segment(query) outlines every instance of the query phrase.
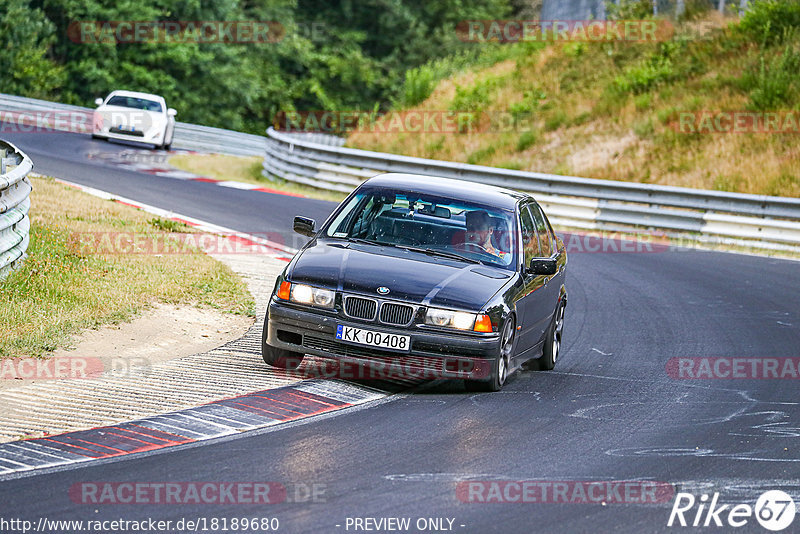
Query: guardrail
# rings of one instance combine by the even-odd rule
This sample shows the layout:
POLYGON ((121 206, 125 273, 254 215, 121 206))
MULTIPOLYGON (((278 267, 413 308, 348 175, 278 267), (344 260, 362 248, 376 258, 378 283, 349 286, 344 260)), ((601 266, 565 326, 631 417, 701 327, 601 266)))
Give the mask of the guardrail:
MULTIPOLYGON (((216 128, 180 122, 176 122, 174 137, 172 147, 181 149, 237 155, 263 155, 264 147, 264 137, 260 136, 216 128)), ((75 112, 87 114, 93 113, 94 109, 84 107, 4 94, 0 94, 0 110, 19 113, 75 112)), ((57 128, 64 125, 54 120, 50 123, 57 128)), ((34 124, 38 118, 33 116, 34 124)))
POLYGON ((29 242, 30 221, 28 217, 30 206, 30 194, 32 187, 27 177, 33 166, 31 160, 22 152, 13 145, 4 141, 0 141, 0 278, 4 277, 24 260, 29 242))
POLYGON ((538 202, 544 206, 553 224, 579 229, 618 231, 641 229, 663 231, 671 235, 689 236, 700 241, 716 241, 766 248, 800 250, 800 199, 724 192, 527 172, 381 153, 316 143, 295 134, 279 132, 269 127, 263 173, 325 190, 349 192, 367 178, 383 172, 396 172, 438 176, 488 184, 534 193, 538 202))

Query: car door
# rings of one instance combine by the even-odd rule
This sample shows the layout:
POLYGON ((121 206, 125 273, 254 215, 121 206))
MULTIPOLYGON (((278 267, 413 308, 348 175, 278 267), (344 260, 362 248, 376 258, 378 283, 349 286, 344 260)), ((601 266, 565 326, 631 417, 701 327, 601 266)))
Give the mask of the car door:
POLYGON ((520 220, 523 257, 523 263, 521 275, 523 288, 522 294, 517 303, 517 307, 521 312, 520 328, 518 332, 520 339, 518 346, 520 354, 532 348, 537 344, 548 325, 547 320, 552 311, 548 311, 548 298, 544 292, 546 276, 531 274, 528 268, 532 259, 541 257, 541 249, 535 223, 530 210, 531 202, 526 202, 520 205, 520 220))

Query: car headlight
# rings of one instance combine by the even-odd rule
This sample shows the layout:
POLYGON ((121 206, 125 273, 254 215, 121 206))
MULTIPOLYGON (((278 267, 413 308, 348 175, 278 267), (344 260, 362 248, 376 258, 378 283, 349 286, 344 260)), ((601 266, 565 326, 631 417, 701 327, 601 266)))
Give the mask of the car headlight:
POLYGON ((276 296, 280 299, 287 300, 296 303, 316 306, 324 308, 333 308, 335 300, 335 292, 327 289, 318 288, 303 284, 293 284, 287 281, 282 281, 276 296))
POLYGON ((425 324, 434 326, 454 328, 460 330, 469 330, 479 332, 492 332, 492 326, 490 318, 484 314, 478 314, 434 308, 428 308, 425 318, 425 324))

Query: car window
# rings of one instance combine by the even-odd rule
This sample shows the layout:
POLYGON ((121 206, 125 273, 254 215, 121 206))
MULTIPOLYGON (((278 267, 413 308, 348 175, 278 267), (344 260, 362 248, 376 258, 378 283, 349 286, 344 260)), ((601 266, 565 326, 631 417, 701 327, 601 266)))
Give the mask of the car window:
POLYGON ((412 247, 458 255, 465 258, 511 269, 516 267, 516 247, 513 214, 510 210, 468 202, 459 199, 386 188, 360 190, 336 215, 324 231, 328 237, 362 239, 389 245, 412 247))
POLYGON ((520 207, 520 217, 522 230, 522 234, 524 265, 529 266, 531 260, 541 256, 538 238, 534 222, 526 204, 520 207))
POLYGON ((124 107, 149 111, 159 112, 163 112, 163 109, 160 103, 155 101, 136 97, 118 95, 111 98, 105 105, 124 107))
POLYGON ((541 252, 541 257, 550 257, 552 254, 554 249, 550 230, 545 220, 541 207, 535 204, 530 204, 529 206, 539 237, 541 252))

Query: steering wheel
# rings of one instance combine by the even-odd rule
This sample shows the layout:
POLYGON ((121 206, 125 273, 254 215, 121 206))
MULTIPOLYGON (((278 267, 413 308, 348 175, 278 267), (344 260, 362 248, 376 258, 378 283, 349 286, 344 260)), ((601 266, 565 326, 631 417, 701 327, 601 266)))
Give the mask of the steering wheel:
POLYGON ((491 254, 486 248, 479 244, 470 242, 459 243, 454 245, 454 248, 460 249, 466 251, 471 251, 475 249, 479 252, 482 252, 486 254, 491 254))

